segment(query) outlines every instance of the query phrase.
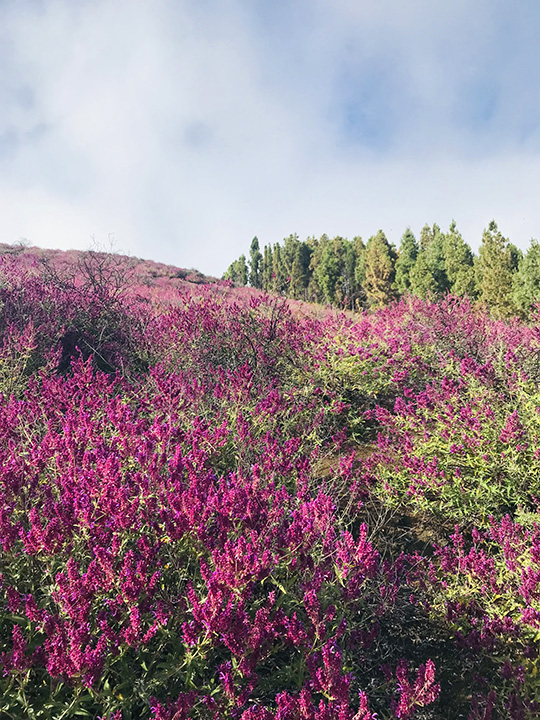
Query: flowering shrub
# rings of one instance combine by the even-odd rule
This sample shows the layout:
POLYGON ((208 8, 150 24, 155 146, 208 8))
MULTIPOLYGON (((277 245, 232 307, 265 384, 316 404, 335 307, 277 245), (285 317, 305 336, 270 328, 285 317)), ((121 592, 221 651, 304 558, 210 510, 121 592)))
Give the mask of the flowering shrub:
POLYGON ((540 536, 536 525, 538 393, 530 368, 536 341, 535 330, 496 323, 464 303, 398 305, 371 316, 326 315, 255 292, 238 292, 223 283, 168 287, 155 267, 122 291, 113 320, 96 296, 87 311, 77 269, 65 287, 25 253, 2 260, 0 371, 0 716, 8 718, 206 719, 273 720, 387 720, 394 718, 533 718, 538 711, 537 663, 540 536), (62 337, 74 326, 81 333, 64 369, 62 337), (429 535, 420 545, 420 522, 429 535))

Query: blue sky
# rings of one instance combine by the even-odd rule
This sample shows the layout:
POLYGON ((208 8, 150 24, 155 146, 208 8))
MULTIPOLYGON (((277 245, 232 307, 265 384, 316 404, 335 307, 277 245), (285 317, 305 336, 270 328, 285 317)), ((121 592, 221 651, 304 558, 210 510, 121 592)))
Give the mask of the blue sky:
POLYGON ((484 227, 495 217, 503 233, 523 249, 532 237, 540 237, 540 4, 535 0, 456 0, 452 3, 430 0, 139 0, 2 0, 0 7, 0 242, 17 242, 22 236, 38 246, 88 248, 92 241, 106 245, 111 234, 119 251, 220 275, 257 234, 262 244, 277 242, 291 233, 369 237, 381 227, 396 244, 408 224, 417 234, 426 222, 447 227, 454 217, 465 239, 477 249, 484 227))

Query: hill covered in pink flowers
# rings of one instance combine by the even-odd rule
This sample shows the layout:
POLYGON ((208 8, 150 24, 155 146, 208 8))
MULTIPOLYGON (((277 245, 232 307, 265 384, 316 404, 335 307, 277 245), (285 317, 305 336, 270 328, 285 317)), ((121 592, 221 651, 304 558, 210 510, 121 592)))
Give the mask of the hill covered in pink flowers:
POLYGON ((0 710, 1 718, 152 720, 380 720, 401 719, 532 720, 540 713, 538 677, 540 626, 540 326, 496 319, 469 300, 446 296, 434 302, 408 297, 374 313, 342 314, 162 265, 99 252, 67 253, 3 246, 0 261, 0 710))

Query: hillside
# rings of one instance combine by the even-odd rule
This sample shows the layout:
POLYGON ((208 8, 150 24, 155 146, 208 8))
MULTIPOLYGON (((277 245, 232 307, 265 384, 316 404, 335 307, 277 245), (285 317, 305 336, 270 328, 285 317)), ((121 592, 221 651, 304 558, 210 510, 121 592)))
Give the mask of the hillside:
POLYGON ((158 264, 101 253, 40 252, 31 248, 0 254, 0 644, 0 717, 60 720, 74 717, 169 720, 379 720, 402 719, 531 720, 539 714, 538 643, 540 636, 540 327, 495 319, 471 301, 448 296, 434 302, 408 297, 370 314, 338 313, 158 264))

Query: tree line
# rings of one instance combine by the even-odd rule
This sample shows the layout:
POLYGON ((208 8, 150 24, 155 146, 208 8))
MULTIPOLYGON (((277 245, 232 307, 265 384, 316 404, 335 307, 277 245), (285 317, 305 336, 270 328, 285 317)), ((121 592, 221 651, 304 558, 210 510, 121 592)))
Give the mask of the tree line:
POLYGON ((525 254, 503 236, 493 219, 484 231, 478 254, 474 254, 453 221, 445 234, 437 224, 423 226, 418 240, 409 227, 405 230, 398 249, 388 240, 381 229, 364 243, 360 236, 351 240, 338 236, 309 237, 302 242, 295 233, 278 243, 261 248, 257 236, 252 240, 248 257, 243 254, 231 264, 223 277, 240 286, 250 286, 296 299, 333 305, 340 308, 354 310, 382 307, 408 293, 422 298, 442 296, 446 293, 471 297, 487 304, 495 317, 528 316, 531 308, 540 298, 540 243, 533 238, 525 254))

